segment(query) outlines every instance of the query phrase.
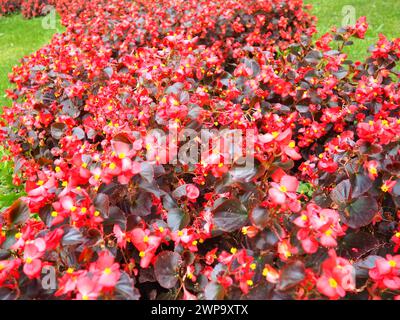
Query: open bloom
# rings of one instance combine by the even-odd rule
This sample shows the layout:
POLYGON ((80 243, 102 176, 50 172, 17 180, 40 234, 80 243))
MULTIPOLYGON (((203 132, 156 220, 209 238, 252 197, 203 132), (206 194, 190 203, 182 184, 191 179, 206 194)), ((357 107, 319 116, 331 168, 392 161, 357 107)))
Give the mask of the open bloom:
POLYGON ((339 222, 339 214, 337 211, 329 209, 322 209, 318 206, 312 203, 307 205, 307 210, 302 211, 300 216, 295 219, 294 224, 301 228, 297 233, 297 237, 300 241, 305 252, 311 254, 316 252, 320 244, 329 248, 337 246, 337 237, 345 234, 339 222))
POLYGON ((140 228, 135 228, 130 232, 130 236, 133 244, 139 251, 139 255, 141 259, 140 262, 140 266, 143 268, 147 268, 152 261, 158 248, 161 243, 162 238, 154 235, 150 235, 149 230, 144 230, 140 228))
POLYGON ((266 279, 268 282, 272 283, 276 283, 279 281, 280 273, 271 266, 267 264, 266 264, 262 272, 262 274, 266 279))
POLYGON ((281 178, 280 183, 271 182, 272 189, 269 189, 269 194, 272 201, 278 204, 283 204, 285 203, 287 198, 292 199, 296 199, 296 192, 299 184, 298 180, 294 177, 287 175, 286 175, 281 178))
POLYGON ((83 275, 78 279, 77 284, 77 288, 78 292, 76 298, 78 300, 96 300, 98 297, 100 293, 101 289, 101 287, 97 281, 96 277, 91 278, 87 275, 83 275))
POLYGON ((377 283, 380 288, 386 288, 394 290, 400 290, 400 255, 393 256, 391 255, 387 255, 386 258, 380 257, 375 261, 375 267, 369 271, 369 276, 377 283))
POLYGON ((368 173, 368 175, 371 180, 375 180, 377 178, 378 174, 378 167, 379 165, 377 161, 376 160, 372 160, 365 163, 364 166, 368 173))
POLYGON ((12 277, 18 273, 17 269, 18 269, 21 264, 21 260, 19 259, 13 259, 11 260, 1 260, 0 263, 0 286, 5 282, 7 278, 12 277))
POLYGON ((101 286, 108 288, 113 288, 117 283, 121 275, 120 271, 120 267, 118 263, 114 262, 114 256, 108 251, 102 251, 99 255, 99 257, 97 261, 91 265, 89 270, 93 272, 98 274, 99 277, 98 282, 101 286))
POLYGON ((36 278, 40 275, 42 268, 42 261, 39 259, 44 255, 46 248, 46 244, 45 240, 41 238, 37 238, 31 242, 27 243, 24 250, 24 259, 25 265, 24 263, 23 269, 24 273, 31 279, 36 278))
POLYGON ((275 182, 271 182, 271 187, 268 191, 269 196, 272 202, 276 204, 283 205, 287 205, 292 211, 296 212, 300 210, 300 204, 297 198, 296 192, 299 186, 299 182, 294 176, 284 175, 280 178, 279 183, 275 182))
POLYGON ((198 188, 194 185, 192 184, 187 184, 186 187, 186 195, 188 199, 192 200, 196 200, 199 196, 200 193, 198 188))
POLYGON ((329 258, 323 262, 322 267, 322 273, 321 277, 317 281, 317 289, 323 294, 333 300, 338 299, 346 295, 346 291, 353 291, 355 288, 355 270, 348 260, 337 256, 335 251, 332 248, 329 252, 329 258))

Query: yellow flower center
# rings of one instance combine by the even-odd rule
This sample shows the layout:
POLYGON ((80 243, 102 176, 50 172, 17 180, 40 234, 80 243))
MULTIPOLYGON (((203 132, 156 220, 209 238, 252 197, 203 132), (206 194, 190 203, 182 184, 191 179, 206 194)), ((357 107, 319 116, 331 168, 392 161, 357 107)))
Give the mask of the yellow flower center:
POLYGON ((20 239, 22 237, 22 233, 20 232, 19 232, 15 234, 15 238, 18 239, 20 239))
POLYGON ((255 270, 256 269, 256 265, 257 264, 253 263, 251 264, 250 265, 250 269, 255 270))
POLYGON ((95 211, 94 213, 94 217, 95 215, 96 217, 100 215, 100 212, 99 211, 95 211))
POLYGON ((338 286, 337 282, 334 278, 330 278, 329 280, 329 284, 332 288, 336 288, 338 286))
POLYGON ((396 267, 396 262, 393 260, 391 260, 388 262, 389 264, 392 268, 396 267))
POLYGON ((279 133, 275 131, 271 133, 274 138, 276 138, 279 134, 279 133))
POLYGON ((282 186, 279 187, 279 190, 284 193, 287 192, 287 188, 286 187, 282 185, 282 186))
POLYGON ((148 242, 149 241, 149 237, 147 235, 145 236, 144 236, 143 240, 144 242, 148 242))
POLYGON ((262 272, 262 274, 265 278, 269 273, 269 272, 268 268, 264 268, 262 272))
POLYGON ((230 249, 231 254, 236 254, 237 250, 237 248, 234 248, 234 247, 230 249))
POLYGON ((303 221, 307 221, 308 217, 304 214, 301 215, 301 220, 303 221))
POLYGON ((38 186, 42 186, 44 183, 44 181, 43 180, 39 180, 37 183, 38 186))
POLYGON ((371 167, 370 169, 369 167, 369 172, 374 175, 377 174, 377 169, 375 167, 371 167))
POLYGON ((331 236, 332 232, 332 231, 333 230, 329 229, 324 233, 328 236, 331 236))
POLYGON ((145 255, 145 252, 143 251, 142 250, 139 254, 139 255, 142 259, 145 255))
POLYGON ((107 267, 107 268, 104 269, 104 274, 107 275, 111 274, 111 269, 107 267))
POLYGON ((111 163, 109 166, 110 169, 113 170, 116 168, 116 164, 115 163, 111 163))
POLYGON ((74 271, 74 269, 70 267, 69 267, 66 272, 69 274, 72 274, 74 271))
POLYGON ((118 155, 119 159, 124 159, 126 157, 125 153, 121 153, 118 155))
POLYGON ((1 271, 6 267, 4 265, 0 263, 0 271, 1 271))
POLYGON ((252 286, 254 285, 252 284, 254 284, 252 280, 247 280, 247 283, 246 281, 247 285, 252 286))
POLYGON ((87 212, 87 208, 85 207, 84 206, 81 210, 81 213, 84 214, 87 212))
POLYGON ((57 217, 58 215, 58 213, 56 211, 52 211, 51 214, 52 217, 57 217))
POLYGON ((25 262, 28 264, 32 263, 32 259, 33 258, 29 257, 27 258, 26 258, 25 262))
POLYGON ((289 145, 290 148, 294 148, 295 146, 295 142, 293 141, 292 140, 289 144, 289 145))
POLYGON ((83 295, 82 298, 82 300, 89 300, 89 297, 87 295, 83 295))
POLYGON ((384 192, 388 192, 389 188, 389 187, 385 184, 381 186, 381 190, 384 192))

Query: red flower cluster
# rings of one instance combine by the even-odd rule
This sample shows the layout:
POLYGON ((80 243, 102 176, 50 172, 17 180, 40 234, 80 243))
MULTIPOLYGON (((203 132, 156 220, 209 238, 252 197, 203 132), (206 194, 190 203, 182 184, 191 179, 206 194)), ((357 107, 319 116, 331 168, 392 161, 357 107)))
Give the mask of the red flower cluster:
POLYGON ((1 0, 0 3, 0 16, 13 13, 19 10, 21 5, 21 0, 1 0))
POLYGON ((26 195, 0 214, 0 286, 7 297, 44 299, 55 296, 61 299, 145 299, 163 298, 194 299, 239 299, 245 296, 261 299, 284 299, 395 298, 399 295, 397 258, 390 256, 400 246, 400 184, 399 180, 400 84, 394 68, 400 57, 400 40, 389 41, 383 35, 365 62, 349 62, 343 48, 355 37, 363 38, 368 25, 363 17, 355 25, 328 33, 313 41, 316 26, 301 0, 217 0, 209 1, 187 0, 136 1, 120 0, 60 0, 55 3, 67 30, 14 68, 10 80, 16 86, 6 94, 14 101, 12 107, 5 107, 0 137, 15 159, 15 182, 25 182, 26 195), (184 161, 175 155, 200 142, 204 131, 223 145, 228 141, 215 131, 252 132, 253 140, 237 144, 251 149, 252 165, 242 166, 239 157, 228 163, 230 153, 207 144, 195 153, 202 157, 198 162, 184 161), (42 267, 53 268, 58 287, 56 291, 39 287, 42 267))
POLYGON ((306 210, 302 212, 300 216, 295 219, 293 223, 301 229, 297 233, 297 238, 301 241, 302 247, 306 253, 312 254, 318 251, 319 245, 329 248, 333 248, 337 246, 336 238, 345 234, 339 222, 339 214, 337 211, 329 209, 322 209, 314 204, 308 204, 306 210))
POLYGON ((22 11, 21 12, 24 18, 30 18, 47 14, 46 10, 46 6, 53 5, 55 0, 0 0, 0 16, 10 14, 18 11, 22 11))
POLYGON ((31 18, 44 15, 48 14, 49 6, 54 4, 54 0, 23 0, 21 4, 21 12, 23 16, 24 17, 28 19, 31 18))
POLYGON ((329 258, 323 262, 322 267, 322 273, 321 277, 317 281, 317 287, 319 291, 323 294, 327 296, 331 299, 337 299, 345 296, 347 291, 355 291, 355 271, 353 267, 348 260, 341 258, 336 255, 335 251, 331 250, 329 253, 329 258))
POLYGON ((377 257, 374 268, 370 269, 369 272, 371 279, 375 281, 378 288, 396 290, 400 290, 400 256, 398 255, 394 256, 390 255, 386 255, 386 259, 382 257, 377 257))

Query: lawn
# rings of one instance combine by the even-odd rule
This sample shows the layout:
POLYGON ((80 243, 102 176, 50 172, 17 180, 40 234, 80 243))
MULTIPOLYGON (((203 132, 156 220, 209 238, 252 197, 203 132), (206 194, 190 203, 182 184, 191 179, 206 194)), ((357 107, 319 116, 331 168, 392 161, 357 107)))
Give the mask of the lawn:
MULTIPOLYGON (((18 64, 21 58, 37 50, 49 41, 53 35, 57 30, 51 29, 46 29, 42 27, 43 18, 37 18, 28 20, 23 19, 21 15, 13 15, 8 17, 0 17, 0 110, 3 105, 7 105, 9 102, 4 96, 4 90, 10 87, 8 80, 8 74, 12 71, 12 67, 18 64)), ((58 30, 62 30, 58 18, 56 26, 58 30)))
MULTIPOLYGON (((18 64, 21 58, 37 50, 49 41, 55 32, 63 30, 57 17, 56 29, 46 29, 42 27, 43 18, 37 18, 29 20, 23 19, 21 15, 14 15, 7 17, 0 17, 0 111, 4 105, 7 105, 11 102, 4 97, 4 90, 10 87, 8 80, 8 74, 12 71, 12 67, 18 64)), ((21 189, 13 186, 12 181, 12 164, 8 161, 0 161, 0 210, 5 207, 9 206, 14 200, 20 196, 21 189)), ((0 158, 5 154, 4 150, 0 147, 0 158)))
POLYGON ((342 14, 342 11, 345 6, 350 6, 354 7, 356 19, 361 16, 366 16, 369 24, 369 29, 364 40, 355 40, 354 45, 347 49, 349 55, 352 59, 361 60, 367 56, 368 47, 376 42, 380 33, 382 33, 390 39, 400 37, 400 1, 398 0, 311 0, 305 0, 305 2, 313 5, 312 13, 318 17, 318 30, 321 34, 330 30, 331 26, 336 26, 340 27, 348 9, 342 14))

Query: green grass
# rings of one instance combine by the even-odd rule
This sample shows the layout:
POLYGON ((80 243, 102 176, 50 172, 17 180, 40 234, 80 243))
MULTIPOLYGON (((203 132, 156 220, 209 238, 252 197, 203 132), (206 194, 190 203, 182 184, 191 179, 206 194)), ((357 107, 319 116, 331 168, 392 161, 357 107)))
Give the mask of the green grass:
MULTIPOLYGON (((13 166, 11 161, 1 161, 0 164, 0 210, 10 205, 23 194, 23 187, 17 187, 12 183, 13 166)), ((0 159, 7 154, 5 150, 0 146, 0 159)))
POLYGON ((12 71, 12 67, 19 64, 21 58, 37 50, 45 44, 48 43, 55 32, 62 30, 62 28, 59 22, 59 18, 57 17, 56 30, 43 28, 42 23, 43 17, 36 18, 28 20, 22 18, 20 14, 4 17, 0 17, 0 112, 3 105, 9 105, 10 102, 4 96, 4 90, 10 87, 8 80, 8 74, 12 71))
MULTIPOLYGON (((21 15, 11 15, 13 16, 0 17, 0 114, 3 106, 10 105, 11 102, 5 98, 4 90, 10 87, 8 79, 8 74, 12 71, 12 67, 19 64, 21 58, 37 50, 45 44, 49 42, 55 32, 59 32, 63 30, 58 17, 57 18, 56 29, 46 29, 42 27, 43 17, 28 20, 23 19, 21 15)), ((0 211, 4 208, 10 205, 23 194, 23 188, 14 186, 12 182, 13 166, 11 161, 0 161, 0 211)), ((7 152, 0 147, 0 160, 7 152)))
POLYGON ((312 14, 318 17, 317 29, 322 34, 330 30, 331 26, 342 26, 343 15, 342 12, 343 7, 347 5, 352 6, 355 10, 355 17, 366 16, 369 24, 369 29, 364 40, 358 39, 354 40, 354 45, 347 48, 347 52, 352 60, 364 60, 368 55, 368 47, 376 42, 380 33, 382 33, 390 39, 400 37, 400 0, 304 0, 305 2, 313 5, 312 14))

